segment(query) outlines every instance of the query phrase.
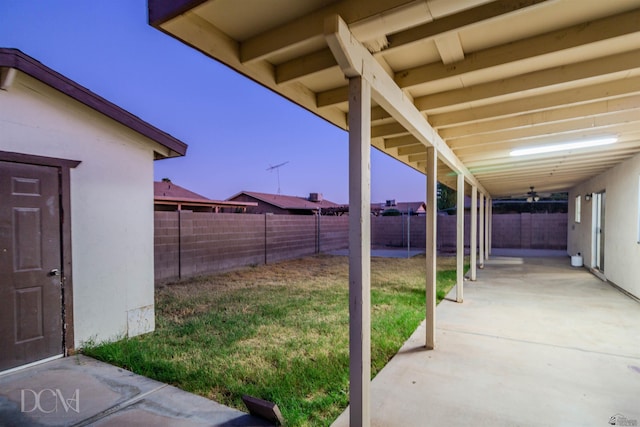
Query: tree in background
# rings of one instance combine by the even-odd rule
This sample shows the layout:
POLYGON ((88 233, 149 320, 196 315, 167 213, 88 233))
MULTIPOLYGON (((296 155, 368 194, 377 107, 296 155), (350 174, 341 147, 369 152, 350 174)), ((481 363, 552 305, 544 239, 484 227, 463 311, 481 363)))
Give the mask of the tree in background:
POLYGON ((438 182, 437 185, 437 207, 439 211, 440 211, 456 207, 457 197, 456 191, 438 182))

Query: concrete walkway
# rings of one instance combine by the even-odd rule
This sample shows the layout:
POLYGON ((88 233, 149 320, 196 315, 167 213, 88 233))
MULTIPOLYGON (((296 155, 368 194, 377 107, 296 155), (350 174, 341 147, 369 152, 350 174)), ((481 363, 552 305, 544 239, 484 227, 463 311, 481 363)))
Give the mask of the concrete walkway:
POLYGON ((205 426, 263 426, 272 425, 262 420, 204 398, 84 356, 80 355, 51 361, 12 373, 0 376, 0 427, 47 426, 146 426, 186 427, 205 426))
MULTIPOLYGON (((607 426, 617 421, 617 425, 640 425, 640 304, 581 268, 571 268, 569 257, 533 258, 493 256, 478 273, 477 282, 465 281, 464 304, 453 303, 455 288, 437 308, 437 349, 430 352, 424 349, 425 324, 419 327, 398 353, 371 383, 372 426, 607 426)), ((335 427, 348 426, 348 409, 333 423, 335 427)))

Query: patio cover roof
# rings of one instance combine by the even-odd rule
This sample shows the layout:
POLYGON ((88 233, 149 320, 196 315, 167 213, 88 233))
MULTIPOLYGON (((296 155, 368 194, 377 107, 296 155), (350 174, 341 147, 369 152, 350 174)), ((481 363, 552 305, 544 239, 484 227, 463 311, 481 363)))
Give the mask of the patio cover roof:
POLYGON ((419 171, 426 172, 426 147, 430 144, 439 149, 438 180, 455 189, 455 170, 492 198, 525 193, 531 185, 539 192, 565 191, 580 182, 605 171, 640 151, 640 10, 637 0, 524 0, 520 1, 452 0, 244 0, 241 8, 234 0, 149 0, 149 17, 151 24, 346 130, 348 82, 325 37, 325 20, 339 14, 351 34, 368 49, 381 67, 434 131, 429 141, 420 141, 374 98, 371 134, 373 146, 419 171), (603 136, 617 136, 618 143, 601 147, 511 158, 512 149, 560 143, 603 136))
POLYGON ((638 0, 410 0, 243 0, 241 8, 235 0, 148 0, 151 24, 225 64, 349 132, 349 284, 350 424, 370 425, 370 177, 369 144, 427 175, 426 207, 426 306, 425 349, 435 349, 436 269, 436 180, 458 190, 456 302, 463 302, 464 192, 471 194, 470 257, 470 279, 476 280, 476 264, 491 252, 491 197, 524 194, 531 185, 539 192, 563 192, 640 152, 640 9, 638 0), (512 150, 599 138, 616 137, 615 145, 516 157, 511 157, 512 150))

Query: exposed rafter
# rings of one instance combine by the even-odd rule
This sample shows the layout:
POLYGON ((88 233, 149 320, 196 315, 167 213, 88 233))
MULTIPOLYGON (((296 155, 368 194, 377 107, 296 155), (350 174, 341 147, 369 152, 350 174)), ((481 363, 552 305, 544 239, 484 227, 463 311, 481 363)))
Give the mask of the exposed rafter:
MULTIPOLYGON (((399 9, 407 4, 407 0, 395 0, 383 1, 361 0, 357 1, 341 1, 312 12, 294 21, 258 34, 242 42, 240 48, 240 62, 248 62, 257 60, 297 45, 315 40, 320 40, 324 38, 324 31, 323 21, 325 16, 337 14, 350 23, 355 23, 366 20, 394 9, 399 9)), ((430 16, 426 16, 424 20, 431 20, 430 16)), ((418 4, 423 2, 409 2, 418 4)), ((375 37, 375 33, 369 37, 375 37)))
POLYGON ((627 73, 640 68, 640 49, 632 51, 555 67, 476 85, 470 87, 451 90, 415 98, 416 107, 421 111, 431 111, 513 94, 523 96, 522 92, 556 86, 569 83, 575 84, 580 81, 588 82, 589 79, 620 73, 627 73))
POLYGON ((485 147, 488 145, 499 144, 516 140, 522 141, 526 140, 533 144, 537 141, 549 141, 549 135, 555 135, 552 139, 570 139, 572 135, 578 133, 584 136, 601 134, 630 132, 638 128, 640 124, 640 108, 611 114, 592 117, 587 117, 557 122, 547 123, 511 129, 506 129, 490 133, 454 138, 447 140, 450 147, 455 151, 471 148, 485 147), (615 132, 611 129, 615 128, 615 132))
POLYGON ((576 106, 593 101, 613 99, 630 94, 640 94, 640 76, 601 83, 544 94, 531 96, 510 101, 498 102, 483 106, 458 110, 446 113, 429 115, 429 120, 435 128, 443 128, 460 124, 497 118, 513 116, 524 112, 554 111, 557 107, 568 106, 576 106))
POLYGON ((445 163, 458 172, 464 174, 467 180, 478 187, 482 192, 487 193, 483 187, 459 160, 421 114, 364 46, 351 34, 347 25, 338 15, 325 19, 325 31, 328 43, 346 77, 352 77, 361 76, 371 83, 372 98, 386 110, 406 129, 427 148, 434 148, 445 163))
MULTIPOLYGON (((479 70, 489 70, 495 67, 503 67, 521 61, 529 60, 546 55, 556 54, 572 49, 587 48, 591 44, 626 36, 640 38, 637 31, 640 26, 640 10, 634 10, 629 12, 574 26, 556 31, 467 54, 463 60, 458 60, 453 66, 446 63, 435 63, 396 72, 395 79, 400 87, 405 88, 434 81, 439 79, 457 77, 479 70)), ((536 66, 535 62, 531 61, 529 68, 536 66)))
MULTIPOLYGON (((478 171, 477 179, 488 193, 502 194, 522 190, 519 181, 544 177, 546 188, 566 188, 603 166, 611 166, 640 151, 640 136, 637 130, 640 95, 640 7, 636 0, 583 1, 578 8, 572 0, 320 0, 280 0, 287 6, 286 13, 277 12, 257 0, 250 9, 233 8, 230 1, 200 0, 184 7, 162 6, 163 16, 154 13, 154 25, 345 130, 348 116, 347 82, 324 36, 324 19, 337 13, 342 16, 350 32, 368 55, 365 65, 376 63, 376 78, 395 82, 394 103, 411 106, 418 113, 409 120, 385 103, 384 96, 373 100, 371 111, 371 145, 418 171, 425 172, 426 158, 422 148, 431 145, 421 139, 413 121, 431 125, 425 129, 429 141, 435 141, 441 158, 446 149, 471 171, 478 171), (589 152, 576 153, 571 162, 560 154, 516 160, 508 156, 511 149, 604 133, 617 135, 619 143, 589 152), (550 173, 562 170, 568 173, 557 179, 550 173), (576 167, 575 177, 569 174, 571 167, 576 167)), ((438 167, 439 179, 457 185, 446 168, 457 170, 450 157, 438 167)))
POLYGON ((500 117, 496 119, 464 124, 454 127, 445 128, 439 131, 440 135, 445 139, 482 134, 537 125, 544 123, 560 122, 578 118, 592 117, 626 111, 640 109, 640 95, 631 95, 626 97, 603 100, 577 105, 572 105, 549 110, 522 114, 515 116, 500 117))
MULTIPOLYGON (((486 20, 517 11, 548 0, 534 0, 515 2, 508 0, 504 0, 483 5, 448 16, 434 22, 429 22, 405 31, 401 31, 387 36, 388 44, 385 50, 386 53, 405 47, 419 40, 424 43, 425 39, 419 37, 424 34, 428 34, 427 38, 435 42, 439 40, 443 43, 457 37, 456 32, 468 25, 475 25, 480 20, 486 20)), ((278 83, 284 83, 313 74, 338 66, 329 48, 324 48, 276 65, 276 71, 278 83)), ((357 33, 358 27, 357 23, 349 27, 357 33)))

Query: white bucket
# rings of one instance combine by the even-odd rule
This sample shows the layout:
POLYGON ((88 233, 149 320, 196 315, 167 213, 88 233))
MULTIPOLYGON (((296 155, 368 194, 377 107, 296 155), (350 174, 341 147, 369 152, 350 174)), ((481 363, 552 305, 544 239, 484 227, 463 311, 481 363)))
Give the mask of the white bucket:
POLYGON ((571 256, 571 266, 574 267, 582 267, 583 265, 583 259, 581 255, 575 255, 571 256))

